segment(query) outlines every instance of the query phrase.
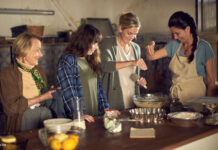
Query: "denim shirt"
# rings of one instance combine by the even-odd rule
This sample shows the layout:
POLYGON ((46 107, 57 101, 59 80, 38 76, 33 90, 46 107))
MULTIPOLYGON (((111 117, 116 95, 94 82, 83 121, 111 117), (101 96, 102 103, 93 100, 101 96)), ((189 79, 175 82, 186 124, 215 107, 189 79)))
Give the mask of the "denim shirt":
MULTIPOLYGON (((62 90, 63 94, 64 107, 68 118, 73 118, 73 111, 74 113, 73 106, 73 102, 71 102, 77 98, 75 97, 83 98, 82 84, 81 83, 79 68, 77 58, 75 55, 71 54, 67 54, 61 59, 58 65, 57 72, 58 87, 59 86, 60 86, 62 90)), ((99 77, 97 80, 97 92, 98 110, 99 114, 97 115, 102 115, 104 114, 104 110, 105 108, 109 108, 109 104, 108 104, 106 95, 102 87, 101 88, 99 77)), ((83 111, 84 115, 86 113, 85 106, 83 107, 83 111)))

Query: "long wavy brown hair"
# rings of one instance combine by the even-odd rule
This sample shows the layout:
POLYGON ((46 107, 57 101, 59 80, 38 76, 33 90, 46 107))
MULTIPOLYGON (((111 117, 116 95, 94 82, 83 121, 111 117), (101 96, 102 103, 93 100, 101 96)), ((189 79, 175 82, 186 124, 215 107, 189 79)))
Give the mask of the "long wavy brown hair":
POLYGON ((65 50, 61 56, 60 60, 63 56, 64 56, 68 54, 73 54, 78 57, 85 57, 88 63, 93 70, 96 75, 100 75, 100 65, 101 61, 100 56, 100 52, 99 48, 95 50, 95 52, 91 55, 87 55, 88 52, 92 45, 92 44, 97 43, 99 43, 102 39, 102 35, 98 29, 93 26, 89 24, 84 24, 79 27, 75 33, 73 33, 71 38, 70 42, 65 50))

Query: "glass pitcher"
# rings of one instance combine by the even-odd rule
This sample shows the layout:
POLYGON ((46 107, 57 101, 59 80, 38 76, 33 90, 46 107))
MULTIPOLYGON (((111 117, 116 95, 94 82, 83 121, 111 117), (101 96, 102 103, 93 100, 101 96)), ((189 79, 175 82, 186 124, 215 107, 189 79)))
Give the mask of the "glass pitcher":
POLYGON ((84 104, 83 106, 84 102, 83 104, 83 99, 78 97, 75 97, 73 101, 74 112, 73 113, 73 126, 76 127, 84 129, 86 128, 85 123, 85 121, 83 117, 83 110, 84 104))

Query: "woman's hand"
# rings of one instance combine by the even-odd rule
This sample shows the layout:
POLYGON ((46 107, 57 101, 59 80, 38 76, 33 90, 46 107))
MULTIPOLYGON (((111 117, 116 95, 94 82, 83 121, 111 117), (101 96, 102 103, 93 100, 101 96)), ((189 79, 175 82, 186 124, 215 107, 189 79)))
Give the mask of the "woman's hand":
POLYGON ((155 43, 154 41, 151 41, 147 44, 146 49, 146 54, 152 56, 154 55, 154 51, 155 43))
POLYGON ((52 99, 53 98, 52 94, 56 92, 56 89, 60 89, 60 87, 54 88, 53 84, 52 86, 51 86, 49 91, 41 95, 41 101, 48 100, 48 99, 52 99))
POLYGON ((93 117, 89 115, 83 115, 82 118, 87 121, 90 122, 95 122, 95 121, 93 117))
POLYGON ((166 57, 168 56, 167 49, 166 51, 165 47, 161 48, 158 50, 154 50, 155 44, 154 40, 153 42, 152 40, 151 43, 150 41, 146 47, 146 59, 149 60, 155 60, 166 57))
POLYGON ((142 77, 136 82, 143 87, 147 87, 146 84, 147 86, 147 82, 145 78, 142 77))
POLYGON ((137 66, 142 70, 147 70, 147 66, 143 59, 141 58, 135 61, 135 66, 137 66))
POLYGON ((37 96, 33 98, 29 98, 28 101, 28 105, 29 107, 42 101, 49 100, 47 99, 52 99, 53 98, 52 93, 55 93, 56 92, 56 88, 55 90, 53 86, 50 88, 52 89, 47 92, 41 95, 37 96))
POLYGON ((47 92, 41 95, 41 101, 48 100, 48 99, 52 99, 53 98, 52 93, 55 93, 56 91, 56 89, 51 89, 53 90, 50 90, 47 92))

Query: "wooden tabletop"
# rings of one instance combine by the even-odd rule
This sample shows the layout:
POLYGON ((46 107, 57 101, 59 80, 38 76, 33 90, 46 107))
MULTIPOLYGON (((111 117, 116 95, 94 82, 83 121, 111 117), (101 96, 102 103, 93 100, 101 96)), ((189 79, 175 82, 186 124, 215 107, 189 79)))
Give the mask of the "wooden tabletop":
MULTIPOLYGON (((137 149, 138 150, 144 149, 148 150, 165 149, 172 149, 202 138, 213 134, 218 132, 218 126, 211 126, 203 124, 203 123, 193 127, 183 127, 176 125, 166 119, 162 124, 156 125, 152 123, 140 122, 122 122, 122 131, 119 133, 109 133, 104 127, 103 116, 99 117, 95 117, 95 123, 86 123, 86 128, 85 132, 81 134, 79 144, 76 149, 77 150, 133 150, 137 149), (130 132, 130 127, 141 128, 146 128, 151 127, 155 129, 155 138, 151 138, 133 139, 129 138, 130 132)), ((38 130, 32 130, 28 131, 19 133, 17 134, 21 136, 29 139, 26 146, 26 150, 38 150, 45 149, 40 141, 38 137, 38 130)))

